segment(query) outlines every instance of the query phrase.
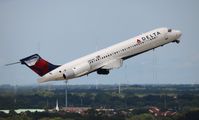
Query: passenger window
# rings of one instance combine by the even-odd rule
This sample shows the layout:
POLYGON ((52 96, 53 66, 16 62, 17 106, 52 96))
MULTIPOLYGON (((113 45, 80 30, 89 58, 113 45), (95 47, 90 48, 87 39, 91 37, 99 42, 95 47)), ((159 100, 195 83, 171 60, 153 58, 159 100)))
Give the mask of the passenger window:
POLYGON ((168 32, 172 32, 172 29, 168 29, 168 32))

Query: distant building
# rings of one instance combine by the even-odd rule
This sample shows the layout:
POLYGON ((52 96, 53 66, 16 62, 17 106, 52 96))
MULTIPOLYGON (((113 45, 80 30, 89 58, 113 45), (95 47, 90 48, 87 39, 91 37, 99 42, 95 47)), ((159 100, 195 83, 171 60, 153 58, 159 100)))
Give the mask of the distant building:
MULTIPOLYGON (((29 111, 30 112, 44 112, 46 110, 42 109, 18 109, 14 110, 17 114, 29 111)), ((8 114, 10 110, 0 110, 0 111, 8 114)))
POLYGON ((76 113, 83 114, 89 110, 90 109, 92 108, 88 107, 63 107, 62 110, 66 112, 72 113, 76 113))
POLYGON ((55 110, 58 111, 59 111, 58 98, 56 101, 56 105, 55 110))
POLYGON ((156 107, 150 107, 149 110, 150 113, 154 114, 154 116, 166 116, 164 117, 168 116, 172 116, 176 114, 176 112, 170 111, 169 110, 165 111, 164 112, 160 111, 160 109, 156 107))

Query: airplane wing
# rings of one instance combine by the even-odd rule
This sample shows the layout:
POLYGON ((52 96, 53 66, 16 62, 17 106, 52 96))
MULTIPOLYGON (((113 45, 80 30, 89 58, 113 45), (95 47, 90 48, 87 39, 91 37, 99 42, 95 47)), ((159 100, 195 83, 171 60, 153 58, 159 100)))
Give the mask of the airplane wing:
POLYGON ((123 60, 121 59, 115 59, 111 60, 105 63, 104 66, 100 69, 105 69, 109 70, 117 68, 120 68, 123 64, 123 60))

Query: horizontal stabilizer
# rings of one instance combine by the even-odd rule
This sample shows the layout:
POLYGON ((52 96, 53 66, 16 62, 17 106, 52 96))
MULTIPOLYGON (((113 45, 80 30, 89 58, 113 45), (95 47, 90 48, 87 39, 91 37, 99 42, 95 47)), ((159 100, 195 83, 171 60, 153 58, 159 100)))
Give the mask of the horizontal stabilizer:
POLYGON ((13 63, 5 64, 5 66, 8 66, 21 63, 22 62, 15 62, 13 63))

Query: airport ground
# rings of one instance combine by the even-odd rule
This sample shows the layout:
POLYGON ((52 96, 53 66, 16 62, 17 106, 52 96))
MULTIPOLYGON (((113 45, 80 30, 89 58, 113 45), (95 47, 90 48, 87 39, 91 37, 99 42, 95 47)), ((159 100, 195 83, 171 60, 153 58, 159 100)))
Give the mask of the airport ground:
POLYGON ((80 113, 75 111, 71 112, 65 110, 65 86, 63 85, 30 86, 20 86, 0 85, 0 110, 9 110, 8 114, 0 112, 0 120, 14 119, 16 120, 20 119, 29 120, 27 119, 33 120, 37 119, 46 120, 63 120, 61 119, 70 120, 110 120, 154 120, 199 120, 199 85, 121 85, 119 90, 118 85, 68 85, 68 108, 89 108, 84 111, 80 113), (44 109, 44 112, 25 112, 17 113, 13 110, 17 109, 44 109), (56 101, 58 101, 60 111, 55 111, 56 101), (160 111, 156 111, 157 108, 160 111))

